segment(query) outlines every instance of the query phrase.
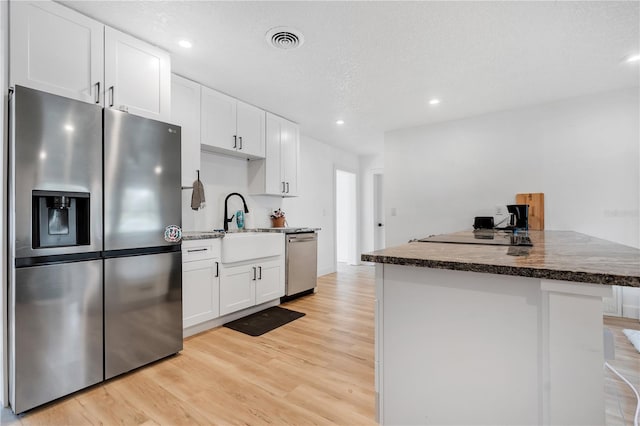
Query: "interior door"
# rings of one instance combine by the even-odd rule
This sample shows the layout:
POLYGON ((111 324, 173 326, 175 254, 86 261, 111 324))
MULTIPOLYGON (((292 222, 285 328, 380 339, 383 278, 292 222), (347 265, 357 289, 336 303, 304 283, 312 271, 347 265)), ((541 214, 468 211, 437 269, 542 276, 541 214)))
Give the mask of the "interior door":
POLYGON ((374 250, 379 250, 385 248, 385 222, 383 196, 383 174, 379 173, 373 174, 374 210, 373 224, 374 228, 373 232, 374 234, 374 250))
POLYGON ((10 33, 11 53, 10 68, 11 86, 20 85, 85 102, 102 104, 101 85, 103 78, 104 53, 103 40, 103 25, 66 7, 53 2, 36 1, 32 2, 15 1, 10 3, 10 33))

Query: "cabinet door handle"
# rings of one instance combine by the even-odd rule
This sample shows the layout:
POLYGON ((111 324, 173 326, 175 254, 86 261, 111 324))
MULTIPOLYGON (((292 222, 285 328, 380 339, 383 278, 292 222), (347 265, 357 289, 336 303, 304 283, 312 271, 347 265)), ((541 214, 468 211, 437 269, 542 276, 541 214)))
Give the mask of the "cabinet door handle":
POLYGON ((205 248, 202 248, 198 249, 188 249, 187 251, 188 253, 197 252, 207 251, 209 249, 205 248))
POLYGON ((233 148, 236 149, 237 147, 237 135, 233 135, 234 140, 234 144, 233 148))
POLYGON ((243 139, 240 135, 239 140, 239 149, 242 150, 243 146, 243 139))
POLYGON ((261 280, 262 278, 262 267, 260 266, 258 267, 259 271, 259 275, 258 279, 261 280))
POLYGON ((219 262, 215 262, 216 266, 216 272, 215 277, 219 277, 219 262))
POLYGON ((111 86, 109 89, 110 98, 109 105, 111 107, 113 107, 114 103, 114 86, 111 86))
POLYGON ((100 103, 100 82, 96 82, 94 86, 96 87, 96 90, 95 103, 98 104, 100 103))
POLYGON ((282 193, 285 193, 285 183, 283 180, 282 185, 282 193))
POLYGON ((257 269, 256 267, 252 267, 253 271, 253 279, 251 280, 255 281, 256 279, 256 271, 257 273, 256 269, 257 269))
POLYGON ((289 182, 286 182, 286 193, 289 193, 289 182))

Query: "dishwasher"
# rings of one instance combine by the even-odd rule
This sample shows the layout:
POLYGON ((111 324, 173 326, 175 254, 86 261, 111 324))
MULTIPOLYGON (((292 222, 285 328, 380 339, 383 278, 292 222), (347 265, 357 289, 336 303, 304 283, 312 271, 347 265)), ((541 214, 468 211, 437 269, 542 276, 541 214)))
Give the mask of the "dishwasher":
POLYGON ((285 296, 281 299, 288 300, 300 296, 313 293, 316 286, 317 278, 317 233, 313 232, 304 232, 300 233, 286 233, 285 266, 286 270, 285 277, 285 296))

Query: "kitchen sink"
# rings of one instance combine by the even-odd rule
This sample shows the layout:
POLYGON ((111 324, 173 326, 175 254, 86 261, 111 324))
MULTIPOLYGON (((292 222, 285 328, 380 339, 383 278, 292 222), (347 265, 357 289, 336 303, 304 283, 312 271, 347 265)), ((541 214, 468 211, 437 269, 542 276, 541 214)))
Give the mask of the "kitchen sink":
POLYGON ((247 231, 245 232, 227 233, 221 241, 221 259, 222 263, 230 263, 266 257, 282 255, 284 251, 283 234, 274 233, 256 232, 247 231))

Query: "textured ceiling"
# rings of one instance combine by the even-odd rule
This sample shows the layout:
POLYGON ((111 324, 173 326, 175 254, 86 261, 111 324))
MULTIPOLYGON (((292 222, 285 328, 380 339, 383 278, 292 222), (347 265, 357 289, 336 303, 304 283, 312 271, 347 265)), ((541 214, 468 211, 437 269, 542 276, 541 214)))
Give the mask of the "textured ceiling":
POLYGON ((363 155, 382 150, 384 131, 464 117, 624 87, 639 86, 640 66, 623 63, 624 56, 639 52, 640 27, 639 2, 592 1, 516 2, 295 2, 125 1, 66 1, 60 2, 107 24, 171 51, 174 72, 301 123, 303 134, 363 155), (266 45, 265 32, 276 26, 291 26, 303 32, 306 41, 298 50, 280 51, 266 45), (176 44, 182 37, 193 41, 193 48, 187 51, 176 44), (432 96, 443 100, 439 106, 427 105, 432 96), (343 127, 335 124, 337 119, 345 120, 343 127))

